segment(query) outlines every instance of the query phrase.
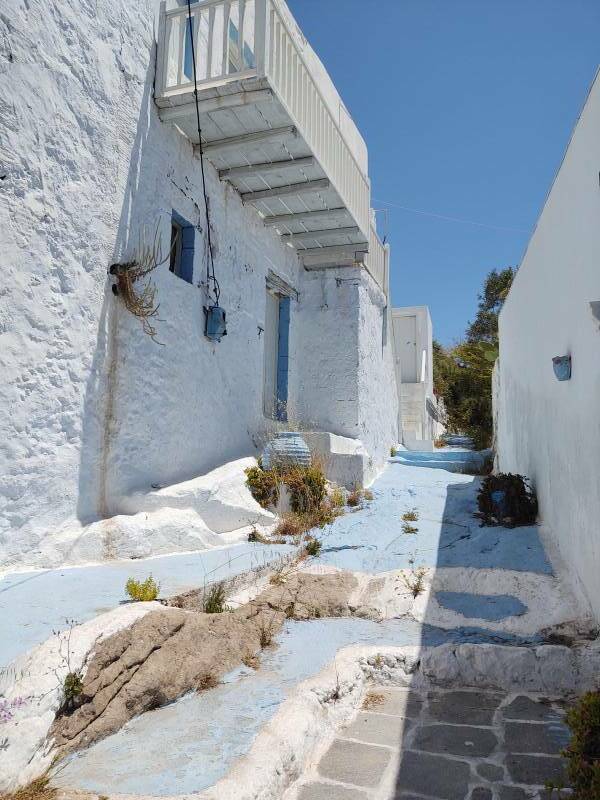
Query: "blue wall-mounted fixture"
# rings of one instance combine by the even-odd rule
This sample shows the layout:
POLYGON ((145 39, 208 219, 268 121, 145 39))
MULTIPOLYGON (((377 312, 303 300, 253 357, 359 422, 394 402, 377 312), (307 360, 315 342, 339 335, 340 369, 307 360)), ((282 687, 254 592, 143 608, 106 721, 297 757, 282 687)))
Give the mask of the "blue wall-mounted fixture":
POLYGON ((559 381, 566 381, 571 379, 571 355, 565 355, 563 356, 556 356, 552 358, 554 372, 556 377, 559 381))
POLYGON ((212 341, 220 341, 223 336, 227 335, 226 324, 226 311, 216 304, 205 308, 205 336, 212 341))

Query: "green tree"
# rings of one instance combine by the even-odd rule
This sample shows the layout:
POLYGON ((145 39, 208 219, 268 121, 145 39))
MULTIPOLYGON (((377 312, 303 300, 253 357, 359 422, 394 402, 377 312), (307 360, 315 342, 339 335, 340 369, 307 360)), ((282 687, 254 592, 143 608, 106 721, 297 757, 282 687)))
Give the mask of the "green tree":
POLYGON ((478 342, 498 343, 498 316, 511 285, 516 271, 511 266, 500 271, 492 270, 485 279, 483 290, 478 296, 479 301, 477 314, 475 320, 469 324, 466 333, 466 338, 469 343, 478 342))
POLYGON ((438 343, 434 342, 433 353, 434 384, 437 395, 443 397, 447 414, 449 431, 470 435, 478 449, 491 445, 493 431, 492 400, 491 382, 493 366, 498 354, 498 315, 509 290, 515 271, 509 267, 499 272, 493 269, 486 278, 482 292, 479 296, 478 312, 474 321, 468 325, 464 341, 450 348, 444 348, 438 343))

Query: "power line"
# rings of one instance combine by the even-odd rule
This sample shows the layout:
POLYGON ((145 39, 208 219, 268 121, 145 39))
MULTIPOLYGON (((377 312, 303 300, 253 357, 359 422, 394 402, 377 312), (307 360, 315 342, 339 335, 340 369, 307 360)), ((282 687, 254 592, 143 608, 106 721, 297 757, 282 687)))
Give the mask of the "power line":
POLYGON ((443 220, 446 221, 472 225, 485 228, 524 233, 530 234, 532 230, 506 226, 499 226, 461 218, 439 214, 409 207, 381 200, 374 200, 374 202, 405 211, 443 220))

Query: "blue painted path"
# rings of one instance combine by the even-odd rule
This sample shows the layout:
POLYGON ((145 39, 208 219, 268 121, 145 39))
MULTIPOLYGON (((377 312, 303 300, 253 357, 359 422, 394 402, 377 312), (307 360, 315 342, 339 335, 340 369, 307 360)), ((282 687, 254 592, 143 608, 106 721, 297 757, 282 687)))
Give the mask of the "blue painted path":
POLYGON ((148 559, 117 561, 101 565, 9 574, 0 580, 0 666, 7 664, 19 654, 40 643, 52 635, 53 631, 65 629, 68 620, 82 623, 126 601, 125 584, 128 578, 145 579, 150 573, 159 584, 161 596, 168 596, 233 576, 263 565, 294 551, 293 547, 264 545, 256 543, 245 543, 193 553, 179 554, 148 559))
POLYGON ((546 556, 535 526, 510 529, 499 527, 482 527, 474 514, 480 478, 425 467, 407 466, 393 460, 372 487, 374 500, 361 510, 339 518, 319 535, 323 543, 321 562, 341 568, 374 573, 410 567, 410 559, 427 566, 518 570, 550 575, 552 568, 546 556), (412 508, 419 513, 419 521, 410 523, 418 528, 418 534, 403 533, 402 514, 412 508))

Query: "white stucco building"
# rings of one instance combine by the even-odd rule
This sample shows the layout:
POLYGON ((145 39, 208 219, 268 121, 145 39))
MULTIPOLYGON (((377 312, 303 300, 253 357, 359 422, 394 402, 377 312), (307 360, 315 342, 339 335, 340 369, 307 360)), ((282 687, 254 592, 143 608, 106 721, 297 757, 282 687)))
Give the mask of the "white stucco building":
POLYGON ((10 0, 10 28, 3 31, 11 49, 0 87, 5 137, 0 216, 4 244, 0 250, 0 568, 15 563, 71 524, 81 525, 122 512, 132 492, 191 478, 237 457, 256 452, 273 417, 363 441, 373 473, 382 466, 397 435, 397 405, 388 304, 389 251, 377 237, 372 216, 366 146, 320 61, 302 35, 282 0, 212 1, 186 6, 99 0, 93 10, 69 0, 23 4, 10 0), (153 319, 157 344, 111 289, 110 265, 136 259, 141 238, 150 243, 157 232, 165 262, 150 274, 160 311, 153 319), (227 334, 218 343, 205 337, 205 308, 215 304, 215 282, 211 279, 196 111, 201 126, 215 276, 220 290, 218 306, 226 311, 227 334), (195 104, 190 34, 194 45, 199 100, 195 104))
POLYGON ((497 467, 500 471, 523 473, 533 481, 538 494, 541 520, 548 540, 558 548, 580 594, 600 620, 600 420, 598 415, 600 391, 600 80, 596 77, 499 318, 500 354, 495 373, 495 399, 497 467))
POLYGON ((441 413, 433 389, 432 324, 428 306, 413 306, 393 309, 392 316, 395 356, 395 369, 397 390, 399 399, 398 414, 398 425, 401 442, 410 449, 429 449, 433 447, 433 442, 444 430, 441 418, 441 413))

